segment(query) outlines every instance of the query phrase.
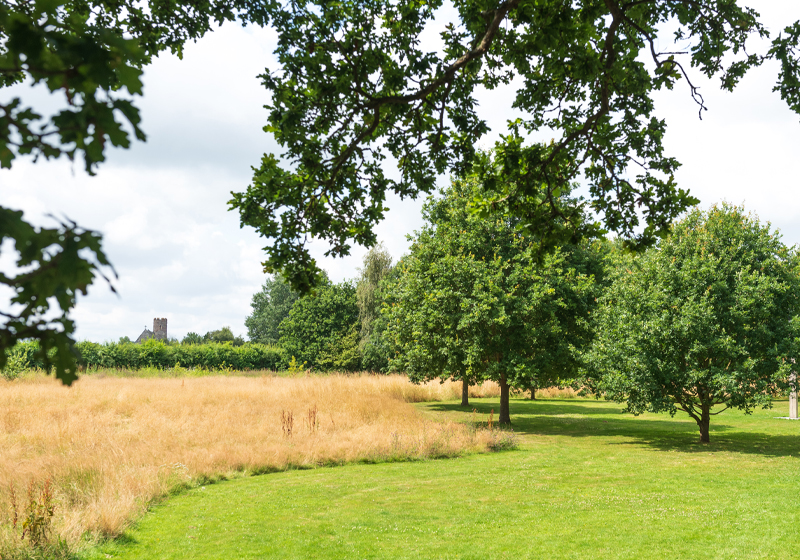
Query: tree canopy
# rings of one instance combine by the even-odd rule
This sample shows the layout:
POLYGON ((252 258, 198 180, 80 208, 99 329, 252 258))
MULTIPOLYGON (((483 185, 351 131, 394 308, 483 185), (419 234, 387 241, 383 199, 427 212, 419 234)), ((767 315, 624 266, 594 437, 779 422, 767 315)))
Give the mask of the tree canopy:
POLYGON ((295 301, 288 315, 281 323, 279 329, 281 335, 280 342, 287 356, 294 356, 299 363, 305 362, 308 368, 325 370, 332 369, 354 371, 360 368, 358 307, 356 301, 356 289, 352 282, 332 283, 325 277, 325 284, 317 289, 315 293, 310 294, 295 301))
POLYGON ((189 332, 181 341, 182 344, 187 345, 198 345, 204 343, 204 337, 199 334, 195 332, 189 332))
POLYGON ((52 92, 62 91, 67 106, 52 116, 43 115, 18 96, 0 105, 0 166, 8 168, 17 156, 82 158, 87 171, 92 173, 105 158, 105 150, 109 145, 127 148, 130 144, 130 131, 139 141, 146 138, 140 127, 140 116, 131 96, 142 96, 141 68, 166 49, 181 57, 186 41, 199 39, 216 23, 238 19, 259 18, 258 4, 242 0, 173 0, 169 2, 124 0, 109 2, 98 0, 8 0, 0 4, 0 87, 26 82, 30 85, 43 84, 52 92))
POLYGON ((245 324, 248 330, 248 336, 251 341, 264 344, 277 344, 280 338, 279 325, 288 315, 298 296, 279 274, 266 280, 261 290, 254 295, 251 302, 252 312, 245 320, 245 324))
POLYGON ((393 344, 395 352, 392 363, 416 381, 455 378, 471 384, 490 378, 501 385, 500 423, 510 423, 509 399, 511 387, 527 388, 536 382, 546 385, 577 373, 578 350, 590 340, 588 313, 594 299, 594 277, 586 268, 586 254, 577 247, 549 252, 542 258, 537 258, 536 245, 530 237, 522 234, 515 220, 498 216, 486 221, 468 210, 468 203, 482 190, 475 178, 455 182, 439 199, 430 199, 423 212, 428 224, 415 236, 409 255, 400 262, 397 280, 391 287, 393 301, 384 309, 389 318, 385 335, 393 344))
POLYGON ((279 68, 269 68, 261 77, 271 96, 267 129, 281 146, 282 155, 265 154, 246 191, 234 194, 231 205, 240 211, 242 225, 252 226, 268 239, 266 270, 283 270, 293 287, 304 292, 317 283, 320 271, 306 245, 311 237, 329 242, 328 255, 347 255, 353 242, 368 246, 376 243, 375 224, 385 217, 387 192, 412 197, 433 191, 437 176, 449 171, 460 177, 477 170, 489 191, 472 203, 478 208, 513 212, 536 233, 560 222, 568 232, 586 226, 571 220, 574 208, 559 205, 559 192, 580 177, 590 189, 588 204, 606 227, 635 245, 647 246, 666 233, 672 220, 697 202, 673 180, 679 162, 665 152, 663 142, 667 123, 656 114, 653 93, 678 87, 695 100, 701 117, 707 104, 692 80, 695 73, 719 78, 722 90, 733 90, 748 70, 772 59, 781 63, 775 89, 793 110, 800 113, 800 22, 789 25, 771 38, 770 48, 757 53, 751 43, 769 36, 757 13, 736 0, 574 0, 457 0, 446 6, 444 0, 348 0, 337 2, 302 0, 288 4, 267 2, 263 16, 277 31, 279 68), (476 157, 476 142, 487 132, 486 115, 477 105, 476 91, 510 84, 517 88, 513 107, 524 113, 498 145, 490 162, 476 157), (552 131, 552 143, 527 141, 528 132, 552 131), (423 37, 438 30, 438 48, 423 37), (675 29, 671 42, 662 30, 675 29))
POLYGON ((214 342, 218 343, 231 342, 236 346, 240 346, 244 344, 244 338, 234 335, 230 326, 224 326, 220 329, 207 332, 202 338, 203 342, 207 343, 214 342))
POLYGON ((393 264, 391 255, 383 244, 379 243, 368 251, 363 258, 363 265, 359 270, 359 275, 356 281, 356 295, 359 312, 360 331, 359 336, 359 345, 362 367, 369 371, 387 371, 389 352, 382 335, 385 328, 385 319, 381 317, 381 308, 387 297, 386 288, 393 275, 393 264))
POLYGON ((698 423, 701 442, 708 442, 710 417, 730 407, 750 412, 754 406, 769 406, 771 397, 788 387, 790 370, 798 357, 800 324, 800 261, 794 248, 784 246, 778 234, 739 207, 722 205, 705 212, 696 209, 674 226, 671 235, 642 255, 621 255, 596 317, 598 335, 586 361, 592 371, 587 381, 598 393, 627 404, 627 410, 636 414, 647 411, 675 413, 681 409, 698 423))

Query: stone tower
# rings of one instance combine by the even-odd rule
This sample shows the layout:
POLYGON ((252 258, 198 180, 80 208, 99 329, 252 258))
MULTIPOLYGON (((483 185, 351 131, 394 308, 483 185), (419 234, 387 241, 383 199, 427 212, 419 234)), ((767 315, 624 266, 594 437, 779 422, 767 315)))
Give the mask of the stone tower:
POLYGON ((153 338, 160 340, 167 340, 167 318, 154 318, 153 323, 153 338))

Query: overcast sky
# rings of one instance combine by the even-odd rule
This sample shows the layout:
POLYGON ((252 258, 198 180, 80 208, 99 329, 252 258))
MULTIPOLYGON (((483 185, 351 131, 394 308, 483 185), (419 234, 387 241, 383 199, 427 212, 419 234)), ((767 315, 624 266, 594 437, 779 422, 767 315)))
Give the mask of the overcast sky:
MULTIPOLYGON (((114 150, 95 177, 86 176, 80 165, 64 161, 40 162, 18 159, 12 170, 0 170, 0 199, 5 206, 24 210, 29 220, 47 225, 46 213, 65 216, 104 235, 105 250, 120 276, 116 296, 101 282, 96 282, 74 311, 79 339, 103 341, 136 336, 157 317, 169 318, 169 335, 180 338, 192 330, 201 334, 228 324, 236 334, 245 334, 244 319, 249 314, 251 298, 265 280, 261 265, 264 243, 252 229, 239 229, 238 213, 226 211, 231 191, 244 191, 263 153, 276 151, 276 145, 262 129, 266 121, 266 93, 256 76, 266 68, 275 69, 273 32, 227 24, 186 49, 183 61, 165 54, 146 70, 144 97, 138 101, 148 142, 134 144, 130 150, 114 150)), ((800 121, 771 90, 778 72, 774 64, 750 73, 733 95, 695 76, 709 108, 701 122, 684 83, 657 97, 658 114, 667 120, 666 150, 684 164, 676 176, 679 184, 700 199, 704 207, 723 200, 742 204, 782 231, 787 244, 800 243, 800 121)), ((379 236, 396 259, 407 250, 406 235, 419 228, 421 202, 390 199, 388 219, 378 227, 379 236)), ((510 90, 481 95, 483 110, 493 130, 481 143, 489 148, 512 116, 510 90)), ((753 0, 748 4, 762 13, 762 20, 773 33, 800 17, 800 4, 778 0, 753 0)), ((320 261, 335 281, 354 277, 365 250, 355 246, 352 257, 320 261)), ((31 101, 30 87, 13 91, 31 101)), ((38 105, 50 103, 46 96, 35 92, 38 105)), ((318 246, 315 255, 322 258, 323 246, 318 246)))

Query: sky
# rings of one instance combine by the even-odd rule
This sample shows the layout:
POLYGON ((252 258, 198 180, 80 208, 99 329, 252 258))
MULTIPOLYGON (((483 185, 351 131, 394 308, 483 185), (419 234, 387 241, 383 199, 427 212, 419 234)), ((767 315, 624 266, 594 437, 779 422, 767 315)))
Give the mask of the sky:
MULTIPOLYGON (((137 100, 148 141, 135 143, 129 150, 113 150, 94 178, 87 175, 78 162, 17 160, 11 170, 0 170, 0 204, 25 211, 26 218, 39 225, 54 225, 48 214, 68 218, 104 234, 104 247, 119 276, 115 295, 102 280, 96 281, 74 309, 78 340, 108 341, 127 336, 133 339, 157 317, 166 317, 171 338, 230 326, 236 334, 246 334, 244 319, 251 312, 250 301, 266 279, 262 269, 264 241, 252 229, 239 227, 238 214, 227 209, 231 191, 244 191, 263 153, 278 152, 278 146, 262 128, 266 123, 268 97, 257 76, 266 68, 275 69, 273 31, 228 23, 185 49, 183 61, 166 53, 145 70, 144 97, 137 100)), ((701 121, 684 83, 656 96, 657 114, 667 120, 666 150, 683 164, 675 178, 707 207, 722 200, 742 205, 781 231, 787 244, 800 244, 800 117, 791 112, 772 89, 778 70, 776 65, 768 65, 748 75, 733 94, 720 91, 716 82, 708 82, 693 73, 709 108, 701 121)), ((377 227, 378 236, 396 260, 409 248, 406 236, 421 227, 421 200, 389 199, 387 219, 377 227)), ((481 93, 479 101, 493 131, 480 142, 489 148, 517 114, 510 108, 513 89, 481 93)), ((762 14, 762 20, 773 34, 800 17, 800 4, 778 0, 753 0, 748 4, 762 14)), ((314 244, 311 250, 335 282, 355 277, 366 249, 355 246, 351 256, 341 259, 323 258, 324 245, 314 244)), ((58 105, 58 99, 25 85, 2 93, 4 99, 17 94, 38 108, 58 105)), ((0 256, 0 269, 8 269, 11 252, 5 249, 0 256)), ((437 46, 435 28, 425 40, 432 50, 437 46)))

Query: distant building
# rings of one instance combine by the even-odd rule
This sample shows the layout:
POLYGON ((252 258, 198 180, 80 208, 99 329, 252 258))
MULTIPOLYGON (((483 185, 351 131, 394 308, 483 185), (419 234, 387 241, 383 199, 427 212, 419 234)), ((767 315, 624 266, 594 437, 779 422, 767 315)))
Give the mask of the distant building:
POLYGON ((149 339, 167 340, 167 318, 154 318, 153 323, 153 329, 152 331, 146 328, 144 330, 135 341, 137 343, 141 343, 149 339))
POLYGON ((143 331, 135 341, 135 343, 139 344, 149 339, 154 338, 154 332, 146 328, 143 331))

